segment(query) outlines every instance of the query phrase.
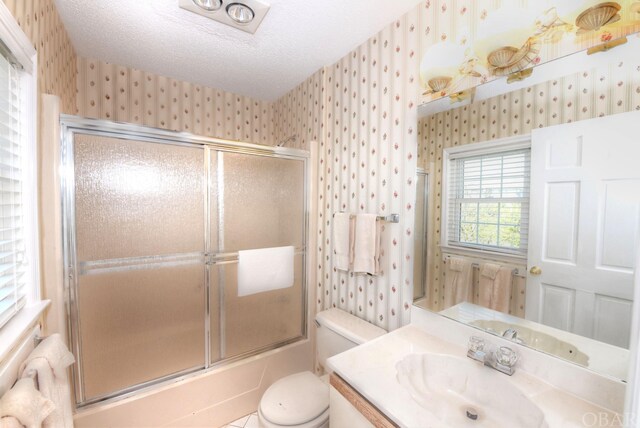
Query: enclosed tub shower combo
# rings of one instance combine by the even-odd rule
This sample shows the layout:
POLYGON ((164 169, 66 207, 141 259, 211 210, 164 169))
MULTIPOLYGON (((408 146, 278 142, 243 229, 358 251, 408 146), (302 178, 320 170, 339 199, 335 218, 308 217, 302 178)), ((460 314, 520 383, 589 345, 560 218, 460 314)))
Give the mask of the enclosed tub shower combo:
POLYGON ((66 287, 68 287, 71 343, 78 362, 74 369, 76 403, 81 406, 127 395, 162 382, 195 373, 306 338, 306 263, 308 216, 307 177, 308 153, 304 151, 237 143, 132 125, 62 116, 62 176, 66 287))

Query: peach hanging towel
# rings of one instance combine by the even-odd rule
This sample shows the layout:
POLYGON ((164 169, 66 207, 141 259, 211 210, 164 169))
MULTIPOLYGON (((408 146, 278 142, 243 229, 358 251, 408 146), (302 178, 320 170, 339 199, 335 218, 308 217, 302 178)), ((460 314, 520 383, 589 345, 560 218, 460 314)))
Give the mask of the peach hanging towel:
POLYGON ((505 313, 509 313, 509 308, 512 285, 512 270, 493 263, 485 263, 481 266, 479 282, 479 304, 484 307, 505 313))
POLYGON ((472 302, 472 289, 473 285, 472 280, 472 263, 462 258, 454 257, 450 257, 447 266, 447 270, 445 278, 444 291, 444 309, 448 308, 462 302, 472 302))

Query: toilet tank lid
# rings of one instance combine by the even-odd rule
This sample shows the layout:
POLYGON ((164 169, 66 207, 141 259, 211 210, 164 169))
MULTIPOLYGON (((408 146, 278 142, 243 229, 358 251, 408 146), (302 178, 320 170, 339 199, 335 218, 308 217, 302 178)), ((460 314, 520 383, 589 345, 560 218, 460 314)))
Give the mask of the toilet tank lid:
POLYGON ((316 316, 316 320, 320 325, 329 329, 357 344, 361 344, 381 336, 387 333, 387 331, 355 316, 336 308, 332 308, 327 310, 319 312, 316 316))

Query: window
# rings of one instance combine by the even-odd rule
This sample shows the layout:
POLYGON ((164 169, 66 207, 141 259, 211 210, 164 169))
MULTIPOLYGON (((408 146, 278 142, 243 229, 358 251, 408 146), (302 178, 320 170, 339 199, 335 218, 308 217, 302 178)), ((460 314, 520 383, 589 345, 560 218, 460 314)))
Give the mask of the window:
POLYGON ((35 52, 27 38, 7 11, 3 7, 0 11, 0 328, 6 325, 23 308, 38 299, 37 216, 36 160, 35 143, 35 78, 33 74, 35 67, 35 52))
POLYGON ((503 147, 498 150, 483 151, 473 150, 451 153, 448 158, 446 217, 446 246, 504 253, 515 255, 526 255, 528 226, 530 166, 530 147, 515 148, 503 147))

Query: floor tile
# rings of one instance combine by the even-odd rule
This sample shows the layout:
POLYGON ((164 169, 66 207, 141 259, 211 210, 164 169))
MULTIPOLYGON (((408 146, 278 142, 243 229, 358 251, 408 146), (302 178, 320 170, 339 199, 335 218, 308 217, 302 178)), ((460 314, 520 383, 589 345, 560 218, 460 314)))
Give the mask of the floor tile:
POLYGON ((257 415, 258 414, 253 413, 255 414, 250 415, 248 420, 244 427, 245 428, 259 428, 259 421, 257 415))
POLYGON ((250 415, 249 415, 239 418, 239 419, 228 424, 230 427, 239 428, 244 428, 244 427, 248 420, 250 415))

